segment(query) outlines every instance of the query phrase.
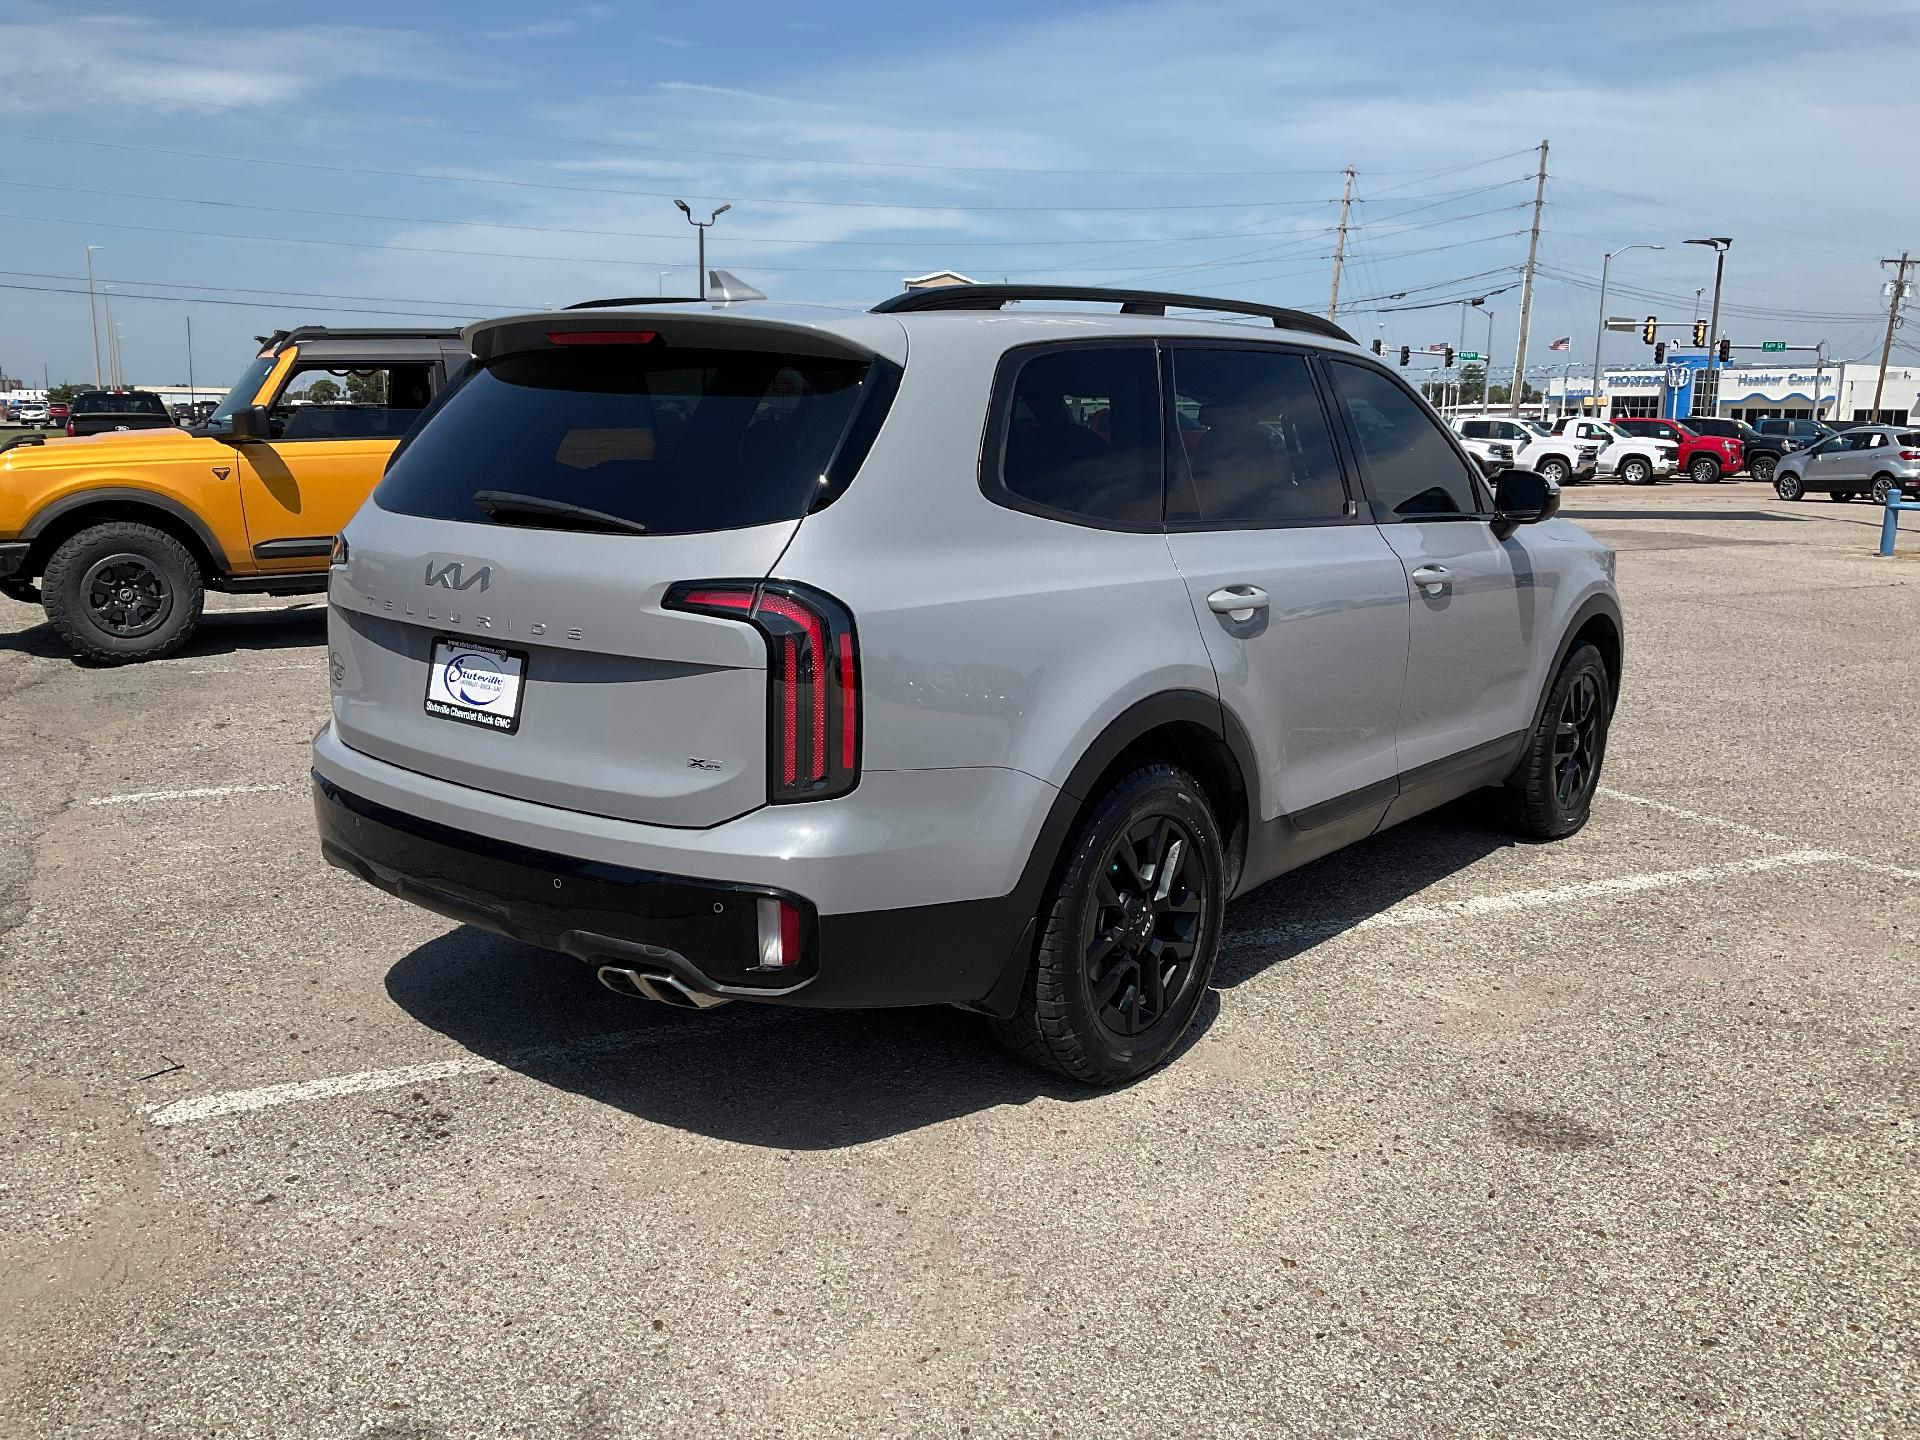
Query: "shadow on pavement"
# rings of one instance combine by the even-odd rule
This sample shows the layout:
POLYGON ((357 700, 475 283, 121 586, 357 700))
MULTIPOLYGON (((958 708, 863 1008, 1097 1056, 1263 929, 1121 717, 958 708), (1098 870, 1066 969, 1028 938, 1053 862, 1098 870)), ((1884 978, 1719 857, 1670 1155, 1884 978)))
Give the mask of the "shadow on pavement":
MULTIPOLYGON (((534 1079, 661 1124, 744 1144, 807 1150, 865 1143, 1000 1105, 1020 1104, 1037 1097, 1085 1101, 1101 1093, 1034 1072, 1005 1056, 992 1042, 980 1017, 947 1008, 832 1012, 739 1003, 697 1014, 618 997, 602 988, 583 962, 463 926, 400 958, 387 974, 387 993, 405 1012, 469 1050, 534 1079)), ((1275 881, 1231 907, 1215 985, 1230 989, 1516 841, 1493 824, 1490 803, 1475 796, 1275 881)), ((1217 989, 1205 999, 1182 1051, 1204 1034, 1219 1013, 1217 989)), ((911 936, 902 936, 902 963, 911 963, 911 936)))
MULTIPOLYGON (((280 609, 244 611, 206 611, 189 642, 167 660, 214 657, 245 652, 325 646, 326 608, 324 600, 314 600, 280 609)), ((100 668, 73 655, 65 640, 36 607, 33 613, 41 617, 37 623, 0 635, 0 650, 44 658, 66 658, 79 668, 100 668)), ((316 667, 324 663, 316 657, 316 667)))
MULTIPOLYGON (((705 1012, 684 1012, 616 996, 601 987, 585 963, 465 926, 420 947, 394 964, 386 979, 389 997, 416 1019, 474 1052, 531 1078, 664 1125, 743 1144, 810 1151, 866 1143, 993 1107, 1046 1098, 1093 1100, 1103 1092, 1041 1075, 1000 1052, 979 1016, 948 1008, 834 1012, 740 1003, 705 1012)), ((1210 1025, 1219 1003, 1209 994, 1182 1050, 1210 1025)))

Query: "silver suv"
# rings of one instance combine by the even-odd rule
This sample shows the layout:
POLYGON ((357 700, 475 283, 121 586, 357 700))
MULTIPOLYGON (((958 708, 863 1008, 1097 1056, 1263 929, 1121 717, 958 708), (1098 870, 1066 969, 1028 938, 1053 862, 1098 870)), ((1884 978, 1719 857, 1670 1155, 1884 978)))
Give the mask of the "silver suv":
POLYGON ((951 1003, 984 1012, 1016 1055, 1090 1084, 1122 1083, 1167 1058, 1207 990, 1230 897, 1477 787, 1506 785, 1522 833, 1551 839, 1584 824, 1602 763, 1623 655, 1611 551, 1555 515, 1559 492, 1533 472, 1508 471, 1492 495, 1469 456, 1415 393, 1334 325, 1296 311, 1137 292, 974 285, 904 294, 863 313, 773 304, 621 303, 485 321, 466 332, 477 363, 430 411, 338 543, 330 580, 331 724, 314 739, 315 800, 325 857, 377 886, 442 914, 574 955, 619 992, 699 1008, 738 998, 831 1008, 951 1003))
POLYGON ((1910 426, 1863 425, 1826 437, 1807 449, 1781 456, 1773 475, 1774 488, 1781 499, 1798 500, 1808 493, 1823 492, 1832 500, 1845 501, 1862 494, 1883 506, 1893 494, 1920 495, 1920 431, 1910 426))

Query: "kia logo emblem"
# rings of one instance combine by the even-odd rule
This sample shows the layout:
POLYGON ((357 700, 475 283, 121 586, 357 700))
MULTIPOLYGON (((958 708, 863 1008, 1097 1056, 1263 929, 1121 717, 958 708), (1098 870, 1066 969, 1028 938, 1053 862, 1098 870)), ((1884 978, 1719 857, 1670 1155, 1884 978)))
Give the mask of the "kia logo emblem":
POLYGON ((489 587, 492 570, 491 565, 482 565, 468 573, 460 562, 448 562, 437 567, 433 561, 427 560, 425 572, 425 584, 430 587, 437 586, 451 590, 460 591, 475 588, 483 592, 489 587))

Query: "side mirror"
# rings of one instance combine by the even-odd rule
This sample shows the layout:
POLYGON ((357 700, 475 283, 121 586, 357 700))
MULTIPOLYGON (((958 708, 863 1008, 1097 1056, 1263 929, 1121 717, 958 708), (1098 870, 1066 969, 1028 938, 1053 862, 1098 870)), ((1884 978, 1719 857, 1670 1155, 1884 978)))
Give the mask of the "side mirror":
POLYGON ((262 441, 270 439, 269 414, 267 407, 255 405, 237 409, 233 412, 225 438, 233 442, 262 441))
POLYGON ((1496 538, 1505 540, 1521 525, 1538 523, 1552 518, 1560 507, 1560 488, 1555 482, 1531 470, 1514 469, 1504 472, 1497 482, 1492 530, 1496 538))

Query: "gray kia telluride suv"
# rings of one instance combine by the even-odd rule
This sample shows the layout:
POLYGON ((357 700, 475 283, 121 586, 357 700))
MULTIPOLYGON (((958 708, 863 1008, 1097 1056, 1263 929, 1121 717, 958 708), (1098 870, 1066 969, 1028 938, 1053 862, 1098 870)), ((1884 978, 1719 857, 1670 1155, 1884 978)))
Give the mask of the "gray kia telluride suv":
POLYGON ((330 583, 331 722, 313 742, 315 800, 325 857, 385 890, 453 918, 577 956, 618 992, 699 1008, 739 998, 827 1008, 952 1003, 984 1012, 1017 1056, 1092 1084, 1127 1081, 1170 1055, 1208 988, 1231 896, 1480 786, 1505 786, 1523 834, 1562 837, 1586 822, 1620 679, 1623 639, 1610 550, 1555 515, 1558 490, 1533 472, 1508 472, 1491 494, 1473 461, 1415 392, 1333 324, 1299 312, 1155 293, 984 285, 902 294, 865 313, 788 305, 618 302, 482 322, 466 332, 476 363, 430 410, 337 543, 330 583))

